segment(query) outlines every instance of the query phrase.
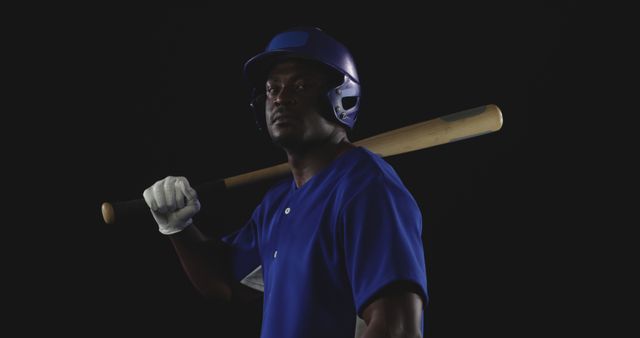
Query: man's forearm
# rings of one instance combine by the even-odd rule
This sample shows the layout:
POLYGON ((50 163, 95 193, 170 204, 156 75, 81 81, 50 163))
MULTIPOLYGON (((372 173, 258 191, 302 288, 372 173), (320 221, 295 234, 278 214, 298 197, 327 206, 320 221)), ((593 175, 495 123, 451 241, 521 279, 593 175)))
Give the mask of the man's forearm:
POLYGON ((422 336, 420 332, 413 332, 410 328, 406 328, 401 326, 392 327, 380 321, 372 320, 366 328, 361 338, 421 338, 422 336))
POLYGON ((225 264, 229 264, 222 244, 214 240, 207 240, 195 225, 191 225, 182 231, 169 236, 172 243, 181 262, 183 269, 196 289, 205 297, 226 300, 231 300, 231 290, 227 281, 225 264))

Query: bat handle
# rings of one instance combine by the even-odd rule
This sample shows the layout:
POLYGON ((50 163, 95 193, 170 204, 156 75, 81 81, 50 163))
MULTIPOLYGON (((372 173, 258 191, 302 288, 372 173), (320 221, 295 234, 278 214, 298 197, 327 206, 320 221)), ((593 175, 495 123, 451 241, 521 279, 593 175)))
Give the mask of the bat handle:
MULTIPOLYGON (((136 219, 140 219, 150 214, 149 208, 144 200, 145 199, 135 199, 133 200, 118 202, 103 202, 101 206, 101 210, 104 222, 107 224, 124 223, 128 223, 136 219)), ((226 190, 226 188, 224 180, 215 180, 200 185, 194 188, 198 194, 198 198, 202 201, 212 198, 213 195, 218 195, 226 190)))
POLYGON ((102 202, 101 208, 103 219, 106 224, 115 224, 117 220, 119 224, 133 219, 141 217, 146 214, 149 214, 149 208, 143 198, 134 200, 110 203, 112 202, 102 202))

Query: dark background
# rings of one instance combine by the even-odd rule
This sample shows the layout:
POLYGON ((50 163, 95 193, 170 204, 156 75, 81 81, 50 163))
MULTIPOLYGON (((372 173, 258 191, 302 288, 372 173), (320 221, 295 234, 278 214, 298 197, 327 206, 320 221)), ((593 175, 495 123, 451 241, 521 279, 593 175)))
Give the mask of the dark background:
MULTIPOLYGON (((51 30, 42 29, 52 76, 44 76, 46 86, 55 98, 36 128, 44 137, 28 173, 36 185, 53 181, 50 208, 28 211, 35 217, 47 214, 32 245, 45 249, 33 257, 40 268, 23 281, 21 311, 31 317, 37 316, 50 329, 82 334, 105 333, 112 335, 174 333, 182 337, 258 337, 261 303, 232 307, 200 298, 187 280, 168 240, 159 234, 152 217, 133 225, 106 226, 98 210, 102 202, 140 198, 143 190, 166 175, 187 176, 193 185, 284 162, 285 156, 258 133, 247 105, 248 89, 242 78, 242 63, 263 49, 276 32, 299 25, 317 26, 344 43, 354 55, 363 87, 362 108, 351 140, 356 141, 388 130, 493 102, 503 110, 504 126, 500 132, 389 158, 423 210, 423 234, 431 299, 426 312, 425 337, 492 336, 563 335, 573 331, 570 318, 580 289, 566 278, 583 263, 572 253, 557 255, 576 240, 573 230, 578 226, 566 204, 575 182, 570 164, 575 153, 572 137, 561 132, 561 124, 583 113, 577 106, 585 80, 580 6, 571 1, 533 4, 458 3, 447 5, 331 5, 301 3, 290 7, 277 5, 229 10, 212 6, 205 8, 85 9, 78 15, 61 12, 51 30)), ((224 233, 242 224, 265 190, 261 188, 239 191, 227 197, 206 201, 197 219, 205 233, 224 233), (216 226, 209 220, 221 216, 227 226, 216 226)))

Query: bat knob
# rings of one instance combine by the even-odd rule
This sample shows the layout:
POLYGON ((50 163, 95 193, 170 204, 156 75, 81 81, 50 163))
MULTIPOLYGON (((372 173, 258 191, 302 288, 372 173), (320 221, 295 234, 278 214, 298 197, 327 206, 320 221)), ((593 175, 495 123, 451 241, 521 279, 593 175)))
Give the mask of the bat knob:
POLYGON ((102 203, 101 208, 103 219, 106 224, 114 224, 115 222, 115 214, 114 209, 111 203, 107 202, 103 202, 105 203, 102 203))

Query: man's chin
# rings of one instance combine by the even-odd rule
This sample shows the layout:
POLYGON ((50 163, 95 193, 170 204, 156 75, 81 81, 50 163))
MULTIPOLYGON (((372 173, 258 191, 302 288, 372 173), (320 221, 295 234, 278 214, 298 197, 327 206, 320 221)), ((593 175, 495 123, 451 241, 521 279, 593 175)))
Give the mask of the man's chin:
POLYGON ((280 147, 288 149, 292 149, 297 148, 300 146, 301 142, 300 138, 295 135, 286 133, 282 133, 284 134, 279 134, 275 136, 272 136, 272 140, 274 143, 280 147))
POLYGON ((277 128, 276 130, 272 130, 271 134, 271 138, 274 143, 275 144, 283 148, 292 149, 296 149, 301 145, 303 137, 294 131, 288 128, 277 128))

